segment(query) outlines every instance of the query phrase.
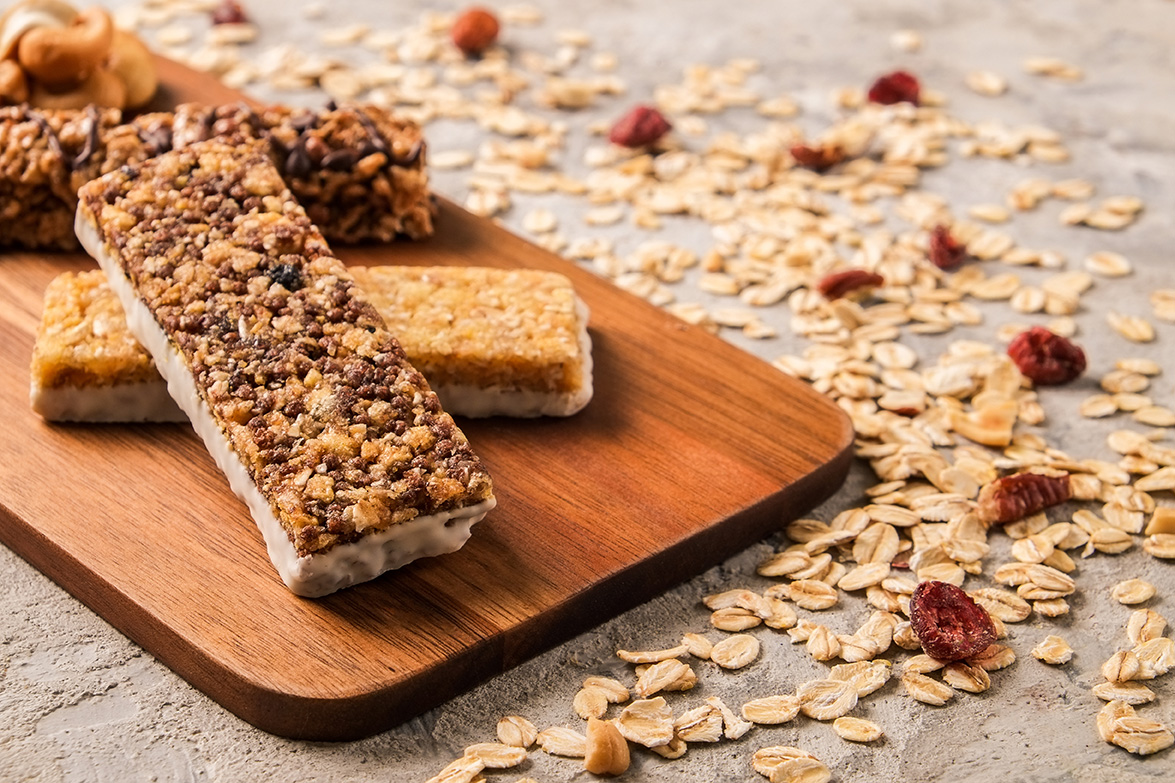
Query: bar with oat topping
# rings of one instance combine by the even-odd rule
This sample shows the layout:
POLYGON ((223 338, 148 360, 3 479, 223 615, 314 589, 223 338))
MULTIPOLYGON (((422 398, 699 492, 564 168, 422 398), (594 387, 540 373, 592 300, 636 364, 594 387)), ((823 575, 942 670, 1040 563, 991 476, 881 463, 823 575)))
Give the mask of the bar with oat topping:
MULTIPOLYGON (((483 268, 378 266, 348 269, 399 341, 411 363, 423 373, 449 413, 474 417, 497 415, 515 416, 570 415, 584 407, 592 396, 592 361, 586 309, 566 277, 553 272, 483 268)), ((34 411, 50 421, 122 422, 184 420, 144 349, 131 334, 120 303, 100 270, 59 275, 47 288, 31 366, 31 401, 34 411)))
POLYGON ((263 144, 232 145, 210 140, 111 173, 81 188, 76 229, 83 246, 98 260, 125 310, 131 330, 152 356, 171 393, 258 524, 279 574, 293 592, 308 596, 325 595, 421 557, 451 552, 464 544, 472 526, 495 505, 490 476, 421 374, 409 363, 399 345, 285 185, 263 144))

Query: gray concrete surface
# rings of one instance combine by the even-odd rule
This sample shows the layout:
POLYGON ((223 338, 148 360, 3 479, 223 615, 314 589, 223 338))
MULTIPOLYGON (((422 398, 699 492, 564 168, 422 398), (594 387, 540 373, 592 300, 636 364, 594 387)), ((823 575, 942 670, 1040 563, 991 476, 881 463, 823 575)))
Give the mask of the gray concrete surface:
MULTIPOLYGON (((1175 245, 1175 3, 1168 0, 1010 0, 1003 2, 888 0, 714 2, 617 0, 578 4, 542 0, 548 18, 541 26, 507 31, 510 45, 554 51, 554 32, 571 26, 589 31, 597 49, 616 51, 629 94, 570 117, 566 169, 577 172, 588 121, 611 118, 659 84, 677 80, 684 65, 749 55, 764 63, 750 84, 766 93, 790 93, 804 106, 799 123, 816 132, 834 116, 828 94, 842 85, 866 85, 876 74, 906 66, 950 99, 952 112, 971 122, 987 119, 1040 124, 1060 130, 1073 153, 1072 162, 1032 172, 1055 179, 1079 175, 1097 183, 1099 195, 1134 194, 1147 202, 1139 223, 1119 234, 1062 228, 1056 220, 1058 205, 1016 216, 1008 228, 1024 246, 1062 250, 1074 268, 1092 250, 1111 249, 1129 256, 1137 271, 1123 280, 1099 282, 1076 317, 1091 366, 1083 381, 1043 394, 1049 441, 1075 455, 1112 458, 1103 437, 1122 420, 1088 422, 1077 417, 1077 406, 1119 355, 1149 356, 1166 366, 1150 392, 1161 404, 1175 405, 1175 324, 1158 323, 1158 340, 1133 347, 1103 327, 1107 310, 1149 315, 1148 291, 1175 285, 1171 256, 1175 245), (1033 55, 1055 55, 1085 68, 1085 80, 1070 85, 1027 75, 1020 62, 1033 55), (965 73, 982 67, 1007 76, 1012 90, 998 100, 977 96, 962 86, 965 73), (897 52, 890 34, 905 27, 922 33, 925 46, 917 53, 897 52)), ((782 537, 756 546, 647 604, 586 633, 400 727, 360 742, 337 744, 287 741, 258 732, 204 697, 12 553, 0 546, 0 781, 424 781, 471 743, 492 740, 501 715, 523 714, 540 726, 580 726, 570 702, 585 675, 632 676, 613 651, 670 646, 685 631, 705 631, 708 617, 698 598, 729 586, 766 587, 753 567, 782 537)), ((1036 617, 1011 629, 1019 663, 993 676, 993 689, 937 709, 910 701, 893 682, 854 711, 883 725, 887 738, 868 747, 845 743, 827 725, 801 719, 780 728, 758 728, 739 741, 695 746, 673 763, 639 751, 625 780, 708 782, 761 779, 749 767, 751 753, 765 745, 798 745, 821 757, 839 781, 1031 781, 1038 783, 1175 780, 1175 750, 1142 760, 1100 741, 1093 727, 1099 666, 1120 643, 1127 610, 1109 599, 1108 587, 1126 576, 1142 576, 1160 588, 1149 606, 1175 620, 1175 566, 1135 551, 1117 557, 1099 556, 1081 564, 1081 590, 1068 617, 1051 621, 1036 617), (1030 658, 1030 649, 1048 632, 1065 635, 1077 652, 1071 665, 1051 669, 1030 658)), ((754 696, 787 691, 824 669, 771 630, 756 629, 765 649, 759 662, 736 674, 699 664, 700 686, 670 699, 678 711, 716 693, 734 705, 754 696)), ((386 29, 414 20, 425 6, 449 11, 455 4, 362 2, 333 4, 326 21, 305 20, 299 0, 285 3, 247 2, 262 31, 254 52, 284 40, 318 52, 317 28, 361 20, 386 29)), ((958 160, 927 177, 926 188, 946 196, 959 213, 970 204, 996 201, 1027 172, 1013 164, 958 160)), ((491 775, 491 780, 587 781, 579 763, 534 752, 524 768, 491 775)), ((985 324, 944 337, 911 339, 925 361, 933 361, 949 340, 965 335, 991 342, 1000 323, 1027 320, 998 303, 984 307, 985 324)), ((773 341, 732 340, 765 359, 802 350, 805 342, 788 334, 788 312, 782 305, 763 315, 782 335, 773 341)), ((861 490, 874 479, 859 465, 843 489, 813 514, 824 520, 861 501, 861 490)), ((480 135, 469 126, 443 122, 429 131, 434 151, 468 145, 480 135)), ((1175 726, 1175 674, 1154 683, 1160 699, 1146 713, 1175 726)), ((707 229, 683 220, 670 222, 662 235, 704 251, 707 229)), ((582 206, 569 198, 543 199, 573 237, 582 206)), ((763 121, 749 110, 729 112, 713 124, 744 131, 763 121)), ((436 177, 438 191, 463 199, 466 173, 448 172, 436 177)), ((613 236, 622 252, 645 238, 622 226, 592 233, 613 236)), ((519 198, 504 222, 514 229, 537 199, 519 198)), ((675 289, 680 299, 715 303, 695 289, 691 278, 675 289)), ((847 612, 828 620, 844 632, 858 614, 847 612)), ((268 95, 262 96, 317 103, 318 94, 268 95)), ((999 540, 990 563, 1006 554, 1007 540, 999 540)))

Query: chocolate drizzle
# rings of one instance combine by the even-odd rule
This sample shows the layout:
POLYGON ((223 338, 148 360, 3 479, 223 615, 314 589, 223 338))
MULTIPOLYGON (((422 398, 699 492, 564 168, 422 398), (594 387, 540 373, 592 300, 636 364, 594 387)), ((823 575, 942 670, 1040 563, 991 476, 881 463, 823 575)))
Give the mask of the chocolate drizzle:
POLYGON ((92 104, 86 107, 86 117, 89 123, 86 139, 82 149, 70 164, 71 170, 76 171, 86 164, 96 152, 100 143, 100 116, 97 108, 92 104))

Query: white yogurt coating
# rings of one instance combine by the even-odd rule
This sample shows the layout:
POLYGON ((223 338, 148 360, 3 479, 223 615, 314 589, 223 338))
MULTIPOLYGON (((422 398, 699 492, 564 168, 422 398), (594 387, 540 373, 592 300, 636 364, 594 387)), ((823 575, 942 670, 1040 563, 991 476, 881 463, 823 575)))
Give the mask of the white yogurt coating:
POLYGON ((84 249, 99 263, 124 308, 129 329, 152 356, 166 384, 169 395, 185 413, 234 491, 246 504, 264 538, 269 556, 286 586, 300 596, 319 597, 370 579, 420 558, 453 552, 461 548, 470 536, 472 526, 497 504, 494 497, 467 507, 416 518, 320 553, 300 557, 267 500, 263 497, 197 391, 195 381, 182 358, 126 278, 121 266, 102 240, 85 204, 79 204, 74 229, 84 249))
POLYGON ((185 422, 189 419, 168 394, 166 384, 163 380, 102 385, 45 387, 34 380, 31 384, 30 401, 33 410, 48 421, 107 423, 185 422))

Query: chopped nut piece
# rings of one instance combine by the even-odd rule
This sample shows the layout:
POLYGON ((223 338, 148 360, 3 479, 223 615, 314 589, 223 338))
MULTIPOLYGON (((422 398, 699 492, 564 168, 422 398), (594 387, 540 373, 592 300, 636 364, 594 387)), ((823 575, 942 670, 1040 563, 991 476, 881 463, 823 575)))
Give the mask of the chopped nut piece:
POLYGON ((630 762, 629 748, 625 739, 612 721, 603 721, 596 718, 590 718, 587 725, 584 762, 585 769, 592 774, 613 776, 622 774, 628 769, 630 762))

